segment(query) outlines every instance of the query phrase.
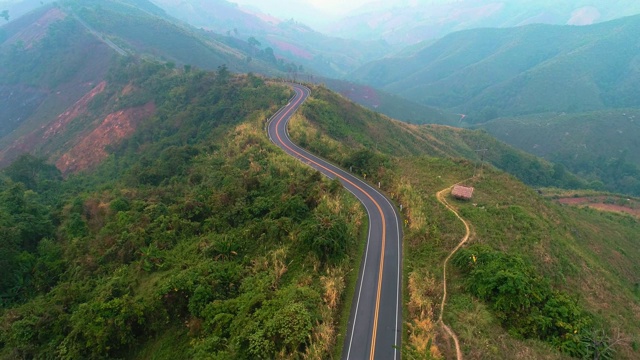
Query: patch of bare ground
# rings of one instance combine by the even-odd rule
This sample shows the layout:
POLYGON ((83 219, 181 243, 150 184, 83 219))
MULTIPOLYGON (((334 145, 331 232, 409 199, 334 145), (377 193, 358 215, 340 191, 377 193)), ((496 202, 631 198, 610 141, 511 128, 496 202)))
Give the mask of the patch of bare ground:
POLYGON ((114 144, 121 140, 133 134, 138 124, 143 120, 153 115, 155 111, 155 104, 151 102, 143 106, 119 111, 108 115, 99 126, 86 136, 68 152, 58 159, 56 165, 60 171, 64 174, 86 170, 92 168, 98 164, 108 156, 106 149, 108 145, 114 144))
POLYGON ((602 196, 598 196, 596 197, 579 197, 561 198, 557 200, 559 203, 567 205, 592 208, 598 210, 610 212, 623 213, 629 214, 634 216, 640 218, 640 204, 637 200, 620 198, 615 201, 608 197, 602 196))
POLYGON ((43 139, 47 139, 63 131, 69 123, 82 114, 86 112, 89 102, 97 95, 103 92, 106 86, 106 82, 104 80, 100 83, 68 109, 57 117, 55 121, 43 127, 44 129, 43 139))

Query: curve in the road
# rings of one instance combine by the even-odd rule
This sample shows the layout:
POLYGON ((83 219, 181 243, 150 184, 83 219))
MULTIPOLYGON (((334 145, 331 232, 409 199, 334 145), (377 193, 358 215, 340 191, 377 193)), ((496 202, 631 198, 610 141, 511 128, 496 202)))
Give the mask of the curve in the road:
POLYGON ((307 164, 332 179, 337 178, 347 190, 353 194, 362 202, 369 216, 369 235, 364 257, 361 265, 357 287, 358 291, 354 296, 343 354, 344 359, 400 359, 401 323, 401 258, 402 250, 401 243, 402 235, 398 213, 395 208, 385 196, 365 182, 346 171, 310 153, 293 143, 289 137, 287 127, 289 119, 308 97, 310 93, 309 89, 301 85, 291 84, 296 95, 272 117, 268 125, 268 133, 271 140, 288 154, 307 164))

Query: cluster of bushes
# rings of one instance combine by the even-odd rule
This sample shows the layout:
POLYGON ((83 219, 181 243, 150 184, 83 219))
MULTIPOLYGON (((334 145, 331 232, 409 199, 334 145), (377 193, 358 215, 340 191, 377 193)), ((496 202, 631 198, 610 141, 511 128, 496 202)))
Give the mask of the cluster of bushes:
POLYGON ((569 355, 582 358, 591 357, 597 353, 602 358, 611 358, 612 354, 607 343, 593 338, 593 324, 591 316, 578 304, 577 300, 565 293, 553 289, 548 280, 538 274, 534 268, 521 257, 504 253, 483 245, 474 245, 457 252, 452 261, 464 275, 466 287, 473 295, 487 302, 495 315, 512 336, 523 339, 532 338, 546 341, 569 355))

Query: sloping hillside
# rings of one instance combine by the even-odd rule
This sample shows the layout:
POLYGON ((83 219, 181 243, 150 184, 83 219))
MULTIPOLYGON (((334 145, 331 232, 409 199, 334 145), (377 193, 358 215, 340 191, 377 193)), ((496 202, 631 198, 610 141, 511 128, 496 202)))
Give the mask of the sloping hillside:
MULTIPOLYGON (((436 358, 455 358, 455 349, 451 340, 438 321, 442 296, 442 263, 464 235, 464 228, 457 218, 436 200, 435 193, 461 182, 475 188, 473 199, 467 202, 447 198, 472 226, 470 242, 454 258, 448 272, 448 299, 444 320, 459 337, 464 358, 520 359, 556 359, 603 356, 610 358, 633 359, 638 357, 640 310, 640 266, 637 262, 640 221, 633 217, 558 205, 506 174, 492 167, 482 167, 475 152, 479 140, 489 136, 481 132, 432 126, 418 127, 395 122, 358 108, 336 95, 316 87, 289 130, 299 143, 350 169, 382 187, 397 203, 402 204, 405 221, 405 304, 407 312, 403 354, 436 358)), ((510 158, 519 164, 525 159, 505 145, 490 143, 486 158, 510 158)), ((544 174, 541 167, 530 174, 544 174)), ((545 163, 530 163, 533 169, 545 163)))
POLYGON ((318 77, 313 77, 311 81, 320 84, 369 109, 408 123, 415 124, 437 124, 458 125, 461 119, 460 115, 450 113, 446 111, 419 104, 402 97, 385 92, 369 86, 342 80, 318 77))
MULTIPOLYGON (((318 126, 322 133, 326 133, 343 144, 357 148, 361 146, 397 156, 408 156, 427 155, 435 157, 456 158, 463 158, 477 162, 484 161, 512 174, 531 186, 584 187, 585 183, 564 169, 559 169, 548 162, 510 146, 494 138, 484 131, 480 130, 473 131, 438 125, 415 126, 390 119, 378 113, 367 111, 323 87, 314 87, 314 97, 308 101, 302 109, 303 115, 318 126)), ((349 156, 344 149, 336 148, 337 144, 330 145, 313 136, 300 135, 299 142, 321 155, 345 164, 349 156)), ((296 129, 292 128, 291 132, 295 135, 296 129)))
POLYGON ((6 147, 8 133, 14 139, 41 125, 61 113, 77 101, 103 80, 113 53, 109 47, 84 30, 81 25, 70 19, 64 11, 54 7, 45 7, 24 18, 15 21, 4 27, 5 37, 0 46, 0 90, 8 96, 2 98, 3 110, 0 114, 0 138, 3 142, 2 148, 6 147), (24 125, 24 130, 18 129, 24 125))
POLYGON ((385 59, 365 66, 352 74, 351 78, 403 96, 423 104, 451 109, 469 115, 468 122, 483 121, 500 116, 555 111, 576 112, 612 108, 640 106, 638 94, 640 75, 637 65, 639 40, 636 34, 640 32, 640 17, 636 16, 585 27, 533 25, 510 29, 483 29, 454 33, 420 50, 410 57, 385 59))
POLYGON ((482 125, 488 132, 499 139, 528 152, 563 165, 571 171, 593 182, 600 182, 599 188, 610 191, 640 196, 640 142, 640 111, 636 109, 626 109, 622 110, 609 110, 577 114, 541 114, 510 118, 498 118, 482 125))

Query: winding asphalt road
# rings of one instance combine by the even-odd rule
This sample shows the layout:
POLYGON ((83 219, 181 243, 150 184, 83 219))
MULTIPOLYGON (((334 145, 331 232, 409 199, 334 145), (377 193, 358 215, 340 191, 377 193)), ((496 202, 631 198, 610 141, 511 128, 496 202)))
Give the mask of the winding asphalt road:
POLYGON ((291 84, 295 94, 288 104, 279 110, 271 119, 268 125, 268 133, 271 140, 284 151, 332 179, 338 178, 344 187, 358 198, 366 208, 369 218, 369 237, 361 266, 355 295, 352 303, 347 335, 342 355, 343 359, 381 359, 388 360, 400 358, 401 327, 401 245, 402 233, 398 214, 387 198, 374 188, 358 178, 297 146, 290 140, 287 129, 288 122, 293 114, 309 96, 310 90, 303 86, 291 84))

